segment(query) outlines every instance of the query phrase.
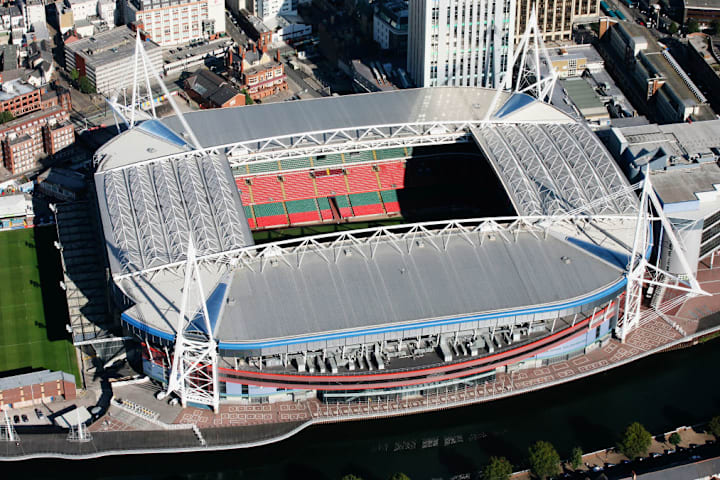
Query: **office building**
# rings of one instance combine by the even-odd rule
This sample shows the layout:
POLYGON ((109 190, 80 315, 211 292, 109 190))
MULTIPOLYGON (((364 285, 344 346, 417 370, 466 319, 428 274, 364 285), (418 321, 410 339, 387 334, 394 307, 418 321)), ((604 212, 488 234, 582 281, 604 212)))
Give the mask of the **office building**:
POLYGON ((500 74, 506 70, 508 62, 512 57, 514 35, 515 1, 490 2, 485 0, 409 0, 408 72, 418 87, 441 86, 472 86, 495 87, 500 79, 500 74))

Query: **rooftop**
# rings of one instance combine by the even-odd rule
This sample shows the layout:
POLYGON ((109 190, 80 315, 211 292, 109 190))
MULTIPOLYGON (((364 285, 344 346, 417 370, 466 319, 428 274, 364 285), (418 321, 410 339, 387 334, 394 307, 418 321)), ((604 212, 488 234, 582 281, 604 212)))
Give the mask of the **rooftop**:
POLYGON ((185 80, 187 87, 199 95, 204 99, 209 101, 216 105, 221 106, 241 93, 231 86, 228 81, 206 69, 202 68, 197 71, 185 80))
POLYGON ((47 382, 64 381, 75 383, 75 380, 73 376, 65 372, 59 371, 42 370, 40 371, 17 375, 9 377, 0 378, 0 391, 29 386, 47 382))
POLYGON ((713 10, 720 9, 720 0, 684 0, 684 5, 686 9, 689 8, 696 9, 713 10))
POLYGON ((601 101, 598 95, 588 82, 584 78, 578 77, 561 80, 561 83, 571 101, 575 104, 582 115, 587 118, 602 116, 610 117, 607 109, 601 101))
MULTIPOLYGON (((84 58, 87 64, 94 65, 100 65, 115 62, 132 57, 135 49, 135 34, 129 27, 118 27, 86 38, 83 38, 65 45, 65 49, 71 52, 79 54, 84 58)), ((149 40, 144 43, 144 47, 147 53, 152 55, 153 51, 157 50, 157 55, 161 53, 160 46, 149 40)))

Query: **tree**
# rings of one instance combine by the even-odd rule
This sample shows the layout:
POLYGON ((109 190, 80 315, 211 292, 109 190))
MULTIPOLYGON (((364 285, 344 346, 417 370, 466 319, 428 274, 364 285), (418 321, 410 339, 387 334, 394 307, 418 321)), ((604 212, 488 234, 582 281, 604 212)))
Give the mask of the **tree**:
POLYGON ((0 113, 0 124, 2 124, 12 120, 15 118, 11 111, 3 111, 1 112, 0 113))
POLYGON ((401 472, 396 472, 398 473, 395 473, 389 477, 389 480, 410 480, 410 478, 405 474, 401 472))
POLYGON ((96 89, 95 88, 87 77, 88 76, 82 76, 79 80, 79 90, 83 93, 87 94, 96 93, 96 89))
POLYGON ((707 431, 712 434, 716 437, 720 438, 720 416, 715 416, 709 421, 707 431))
POLYGON ((677 447, 681 442, 681 438, 678 432, 674 432, 669 436, 669 441, 673 446, 677 447))
POLYGON ((687 27, 688 33, 694 33, 699 32, 699 25, 697 21, 698 20, 690 19, 687 24, 687 27))
POLYGON ((496 457, 492 456, 483 473, 483 480, 508 480, 512 472, 512 464, 504 457, 496 457))
POLYGON ((582 464, 582 460, 583 452, 580 447, 574 447, 572 450, 570 460, 570 464, 573 470, 577 470, 582 464))
POLYGON ((353 474, 348 474, 341 477, 341 480, 362 480, 362 478, 357 476, 353 474))
POLYGON ((678 33, 679 29, 678 24, 672 21, 668 27, 668 32, 672 35, 674 35, 678 33))
POLYGON ((630 459, 633 459, 640 456, 644 456, 647 452, 652 442, 652 436, 640 423, 635 422, 628 426, 618 446, 619 450, 630 459))
POLYGON ((79 72, 75 67, 70 73, 70 77, 72 82, 76 84, 80 77, 80 76, 79 72))
POLYGON ((537 441, 534 445, 529 448, 529 461, 531 468, 531 472, 542 480, 552 475, 560 474, 560 458, 557 452, 551 443, 544 441, 537 441))

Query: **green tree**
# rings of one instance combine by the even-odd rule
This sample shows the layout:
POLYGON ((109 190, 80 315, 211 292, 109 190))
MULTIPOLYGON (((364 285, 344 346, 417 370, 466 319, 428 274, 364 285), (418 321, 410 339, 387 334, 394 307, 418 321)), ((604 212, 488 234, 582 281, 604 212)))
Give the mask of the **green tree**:
POLYGON ((86 76, 81 76, 78 83, 79 85, 79 90, 83 93, 87 94, 96 93, 96 91, 95 87, 86 76))
POLYGON ((678 33, 679 29, 678 24, 672 21, 668 27, 668 32, 672 35, 674 35, 678 33))
POLYGON ((635 422, 628 426, 618 446, 619 450, 630 459, 633 459, 640 456, 644 456, 647 452, 652 442, 652 436, 640 423, 635 422))
POLYGON ((242 89, 241 92, 245 94, 245 105, 250 105, 254 104, 254 102, 252 98, 246 89, 242 89))
POLYGON ((405 474, 401 472, 396 472, 398 473, 395 473, 389 477, 389 480, 410 480, 410 478, 405 474))
POLYGON ((669 440, 669 442, 676 447, 681 443, 681 438, 678 432, 674 432, 670 435, 669 440))
POLYGON ((709 422, 707 427, 707 431, 712 434, 716 437, 720 438, 720 416, 714 416, 709 422))
POLYGON ((508 480, 512 472, 512 464, 504 457, 498 457, 492 456, 489 463, 485 468, 483 474, 483 480, 508 480))
POLYGON ((582 464, 582 460, 583 452, 580 447, 574 447, 572 450, 570 460, 570 464, 573 470, 577 470, 582 464))
POLYGON ((348 474, 341 477, 341 480, 362 480, 362 478, 357 476, 353 474, 348 474))
POLYGON ((687 24, 687 27, 688 33, 694 33, 699 32, 699 25, 697 21, 698 20, 690 19, 687 24))
POLYGON ((12 113, 13 112, 7 111, 3 111, 1 112, 0 113, 0 124, 2 124, 12 120, 15 118, 12 113))
POLYGON ((529 461, 531 468, 531 472, 542 480, 552 475, 560 474, 560 459, 559 455, 551 443, 544 441, 538 441, 529 448, 529 461))

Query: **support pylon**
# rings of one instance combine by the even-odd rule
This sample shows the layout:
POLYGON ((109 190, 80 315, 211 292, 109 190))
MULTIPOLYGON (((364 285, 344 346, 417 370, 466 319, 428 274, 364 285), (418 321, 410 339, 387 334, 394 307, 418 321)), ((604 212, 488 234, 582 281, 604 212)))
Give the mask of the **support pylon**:
POLYGON ((702 289, 685 255, 684 250, 674 231, 673 226, 664 213, 661 203, 653 189, 649 171, 646 172, 640 199, 640 204, 631 255, 629 259, 626 272, 627 284, 626 288, 624 312, 618 322, 617 333, 623 343, 628 333, 640 324, 643 290, 645 285, 675 289, 686 293, 691 296, 710 295, 702 289), (673 255, 677 255, 687 280, 682 280, 677 276, 666 271, 652 264, 647 261, 647 254, 652 245, 650 228, 652 219, 659 220, 672 246, 673 255), (652 208, 656 213, 657 217, 652 217, 652 208))
POLYGON ((167 388, 158 398, 161 399, 174 392, 178 395, 184 408, 190 402, 212 406, 215 413, 219 412, 219 391, 217 361, 217 346, 212 330, 198 264, 194 244, 190 241, 188 249, 182 300, 176 327, 176 338, 171 371, 167 388), (188 311, 188 297, 191 290, 197 291, 200 299, 200 307, 195 315, 188 311), (198 315, 203 318, 198 322, 198 315))
MULTIPOLYGON (((536 6, 533 6, 525 31, 514 52, 512 65, 508 67, 510 72, 517 66, 518 71, 515 81, 514 91, 518 93, 527 93, 542 101, 550 100, 552 95, 558 76, 552 64, 548 51, 544 44, 537 20, 536 6)), ((513 77, 507 74, 506 81, 511 82, 513 77)))
POLYGON ((0 441, 15 442, 19 442, 20 440, 18 436, 12 423, 11 422, 6 410, 3 410, 4 418, 4 422, 0 426, 0 441))

